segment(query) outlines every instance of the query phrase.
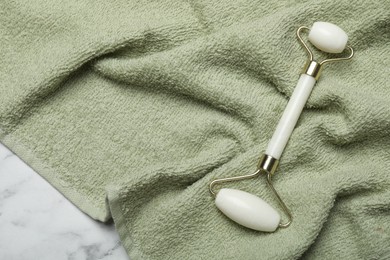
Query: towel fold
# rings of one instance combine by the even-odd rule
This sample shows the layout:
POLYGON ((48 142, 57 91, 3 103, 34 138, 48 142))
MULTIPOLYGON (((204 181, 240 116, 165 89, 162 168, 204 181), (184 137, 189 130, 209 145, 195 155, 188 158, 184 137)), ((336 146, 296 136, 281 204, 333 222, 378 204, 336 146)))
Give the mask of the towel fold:
MULTIPOLYGON (((390 257, 390 98, 390 3, 386 1, 251 1, 180 1, 172 0, 150 1, 134 0, 103 1, 51 0, 18 1, 2 0, 0 6, 0 140, 39 173, 82 210, 97 220, 104 221, 113 218, 123 243, 131 259, 310 259, 385 259, 390 257), (350 61, 327 65, 305 108, 283 155, 273 182, 294 216, 293 225, 273 233, 263 233, 250 230, 231 221, 218 211, 208 190, 208 184, 212 179, 250 173, 255 169, 259 155, 264 151, 297 81, 299 72, 306 58, 304 51, 296 40, 295 31, 301 25, 309 26, 317 20, 335 23, 347 32, 357 55, 350 61)), ((260 196, 277 208, 277 202, 268 188, 264 178, 226 184, 260 196)))

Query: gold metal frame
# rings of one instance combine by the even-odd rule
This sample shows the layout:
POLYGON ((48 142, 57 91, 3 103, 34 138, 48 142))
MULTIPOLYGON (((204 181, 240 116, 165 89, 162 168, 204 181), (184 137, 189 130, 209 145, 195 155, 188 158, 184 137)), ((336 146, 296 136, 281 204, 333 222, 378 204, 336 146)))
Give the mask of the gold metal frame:
POLYGON ((286 228, 291 224, 292 220, 292 215, 290 211, 277 192, 272 183, 272 175, 276 172, 279 161, 271 156, 263 154, 260 159, 258 165, 258 169, 254 173, 246 175, 230 177, 213 180, 209 185, 209 189, 212 195, 216 197, 217 193, 214 189, 215 185, 224 183, 229 182, 237 181, 254 178, 259 176, 263 173, 267 173, 267 183, 271 190, 273 192, 277 199, 284 212, 288 218, 287 222, 279 224, 279 227, 286 228))
POLYGON ((310 28, 305 26, 302 26, 297 29, 296 34, 300 42, 304 47, 308 55, 308 60, 305 65, 303 73, 311 76, 318 80, 319 77, 321 73, 322 67, 325 63, 337 62, 351 59, 354 55, 354 51, 353 48, 348 45, 345 47, 349 49, 350 55, 346 57, 342 57, 326 59, 319 62, 314 60, 314 56, 312 52, 302 38, 300 34, 302 30, 310 30, 310 28))

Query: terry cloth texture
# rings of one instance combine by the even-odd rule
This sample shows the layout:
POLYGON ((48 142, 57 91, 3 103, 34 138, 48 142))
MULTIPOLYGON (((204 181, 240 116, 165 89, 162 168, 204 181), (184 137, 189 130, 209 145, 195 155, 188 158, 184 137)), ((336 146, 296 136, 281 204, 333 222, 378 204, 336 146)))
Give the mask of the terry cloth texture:
MULTIPOLYGON (((248 0, 236 1, 118 0, 114 1, 2 0, 0 4, 0 139, 82 210, 97 220, 106 221, 112 217, 125 247, 132 259, 389 259, 390 253, 390 1, 293 1, 289 0, 259 1, 248 0), (347 32, 357 55, 350 61, 327 65, 306 106, 281 160, 278 172, 273 178, 275 186, 292 212, 294 220, 290 227, 273 233, 256 232, 238 225, 219 212, 208 189, 208 183, 215 178, 247 174, 255 170, 258 157, 265 148, 297 82, 299 73, 306 59, 306 53, 296 39, 295 30, 302 25, 310 26, 315 20, 336 23, 347 32)), ((264 178, 225 185, 257 194, 281 211, 264 178)))

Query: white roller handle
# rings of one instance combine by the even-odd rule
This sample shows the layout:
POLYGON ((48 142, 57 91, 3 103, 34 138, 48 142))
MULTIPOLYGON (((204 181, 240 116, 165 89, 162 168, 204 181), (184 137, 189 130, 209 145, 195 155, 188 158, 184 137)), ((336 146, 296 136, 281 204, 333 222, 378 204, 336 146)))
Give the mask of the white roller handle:
POLYGON ((266 150, 266 154, 275 158, 280 159, 282 153, 293 131, 302 111, 304 106, 307 101, 316 82, 315 78, 306 74, 302 74, 300 77, 296 87, 285 109, 283 114, 271 139, 266 150))

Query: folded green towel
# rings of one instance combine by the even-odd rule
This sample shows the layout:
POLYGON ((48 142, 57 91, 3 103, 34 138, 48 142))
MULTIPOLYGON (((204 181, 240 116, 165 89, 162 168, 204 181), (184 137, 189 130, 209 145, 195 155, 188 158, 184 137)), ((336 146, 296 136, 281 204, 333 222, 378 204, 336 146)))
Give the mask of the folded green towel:
MULTIPOLYGON (((271 1, 235 0, 229 1, 121 0, 115 1, 1 0, 0 8, 0 140, 49 181, 82 210, 97 220, 106 221, 112 217, 131 259, 340 259, 385 259, 390 257, 390 84, 390 1, 307 1, 275 0, 271 1), (357 55, 350 61, 327 66, 313 92, 281 160, 280 167, 273 180, 276 187, 292 212, 295 222, 288 228, 269 233, 253 231, 238 225, 227 218, 216 208, 207 186, 212 179, 251 173, 256 167, 258 156, 264 151, 296 83, 306 55, 295 36, 295 30, 302 25, 310 26, 315 20, 336 23, 347 32, 357 55)), ((225 185, 257 194, 280 210, 264 178, 225 185)))

